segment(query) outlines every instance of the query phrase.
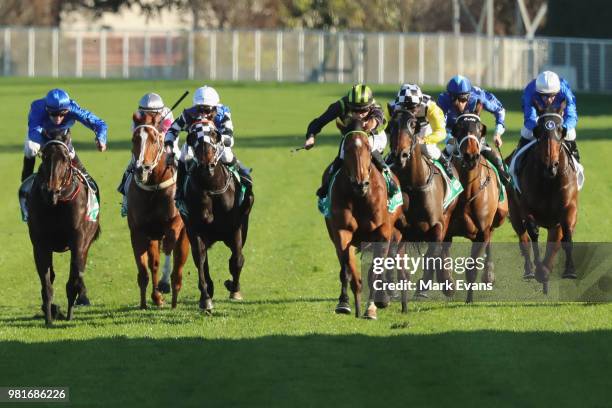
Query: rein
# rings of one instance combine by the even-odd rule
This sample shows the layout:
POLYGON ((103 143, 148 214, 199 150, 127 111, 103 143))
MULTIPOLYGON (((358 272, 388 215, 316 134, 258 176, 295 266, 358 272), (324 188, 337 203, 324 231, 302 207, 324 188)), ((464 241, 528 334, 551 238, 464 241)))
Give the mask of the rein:
MULTIPOLYGON (((462 145, 466 142, 471 139, 475 140, 478 145, 479 153, 482 148, 482 138, 479 138, 472 134, 468 134, 462 138, 459 142, 457 147, 453 153, 457 158, 462 159, 463 153, 462 155, 461 149, 462 145)), ((472 118, 480 122, 480 118, 477 114, 467 113, 466 114, 462 114, 457 117, 456 122, 459 122, 460 119, 467 118, 472 118)))
MULTIPOLYGON (((143 172, 150 174, 158 165, 164 152, 161 134, 155 126, 149 125, 140 125, 135 127, 133 133, 134 134, 140 129, 152 129, 156 136, 156 141, 157 153, 155 159, 150 163, 144 163, 144 156, 147 148, 148 134, 145 138, 141 133, 141 146, 139 158, 136 162, 136 168, 141 167, 143 168, 143 172)), ((172 177, 158 184, 150 185, 144 183, 136 177, 133 178, 137 186, 143 190, 148 191, 157 191, 165 189, 176 183, 177 175, 174 171, 172 177)))

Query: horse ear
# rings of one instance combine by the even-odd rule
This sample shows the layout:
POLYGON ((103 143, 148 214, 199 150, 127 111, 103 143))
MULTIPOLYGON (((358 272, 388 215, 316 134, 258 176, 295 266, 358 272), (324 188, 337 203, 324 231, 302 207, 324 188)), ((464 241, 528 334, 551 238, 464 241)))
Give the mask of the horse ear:
POLYGON ((475 114, 479 116, 483 108, 483 105, 481 101, 478 101, 475 108, 475 114))
POLYGON ((135 123, 140 121, 141 119, 141 115, 139 111, 138 111, 133 114, 133 122, 135 122, 135 123))
POLYGON ((487 131, 487 126, 483 123, 481 123, 481 137, 484 137, 486 135, 487 131))
POLYGON ((558 112, 558 115, 559 113, 562 117, 564 115, 565 109, 567 105, 567 101, 565 100, 563 100, 560 105, 558 112))
POLYGON ((541 115, 544 111, 545 110, 543 106, 542 106, 534 97, 533 102, 536 108, 538 115, 541 115))

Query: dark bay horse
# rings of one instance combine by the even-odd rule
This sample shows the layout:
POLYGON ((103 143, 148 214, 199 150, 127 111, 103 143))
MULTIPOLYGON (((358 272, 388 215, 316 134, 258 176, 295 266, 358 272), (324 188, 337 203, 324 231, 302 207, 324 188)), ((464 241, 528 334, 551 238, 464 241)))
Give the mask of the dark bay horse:
MULTIPOLYGON (((491 241, 494 229, 502 225, 508 213, 508 200, 500 201, 500 188, 493 168, 481 154, 481 144, 486 132, 486 126, 482 124, 478 115, 468 113, 459 116, 453 129, 453 135, 456 141, 456 152, 455 156, 459 171, 459 177, 464 189, 459 198, 459 202, 453 213, 448 234, 448 241, 454 236, 464 236, 472 241, 471 257, 475 259, 482 256, 486 253, 486 260, 482 280, 486 283, 494 283, 493 265, 491 255, 491 241)), ((469 283, 474 283, 476 279, 478 270, 473 267, 466 270, 466 278, 469 283)), ((473 299, 473 289, 469 287, 466 302, 470 303, 473 299)))
POLYGON ((47 325, 51 325, 54 319, 60 317, 59 307, 53 303, 53 286, 55 275, 52 259, 53 252, 71 251, 70 272, 66 287, 68 302, 67 320, 73 319, 73 308, 78 295, 83 296, 86 292, 83 276, 90 246, 100 233, 99 215, 88 216, 88 188, 85 179, 72 162, 70 155, 70 134, 68 130, 53 132, 48 132, 47 136, 52 139, 41 148, 42 161, 27 200, 29 233, 33 248, 34 259, 41 283, 42 307, 47 325))
POLYGON ((128 223, 130 230, 131 242, 138 272, 138 282, 140 289, 140 309, 147 309, 146 292, 149 280, 147 264, 150 270, 152 281, 152 299, 155 305, 159 306, 163 305, 163 297, 158 288, 158 277, 160 254, 160 242, 168 261, 171 254, 173 255, 173 268, 171 277, 172 289, 172 308, 176 307, 178 294, 182 286, 182 271, 188 255, 189 243, 183 222, 175 206, 174 199, 176 184, 176 176, 174 167, 166 165, 166 153, 163 147, 163 136, 159 129, 159 116, 138 113, 133 116, 135 126, 132 137, 132 152, 134 160, 134 173, 127 191, 128 201, 128 223))
POLYGON ((182 214, 191 246, 193 259, 198 271, 200 295, 199 307, 207 313, 212 313, 214 288, 209 269, 207 252, 216 242, 221 241, 230 249, 232 254, 229 260, 229 268, 232 278, 224 282, 232 300, 242 300, 240 289, 240 277, 244 262, 243 248, 247 238, 249 217, 254 201, 252 190, 247 189, 243 202, 239 203, 241 187, 230 170, 220 160, 224 148, 219 134, 211 121, 201 121, 193 123, 188 131, 187 143, 193 148, 195 155, 195 164, 187 181, 184 194, 187 214, 182 214))
MULTIPOLYGON (((371 148, 367 133, 363 130, 361 120, 352 118, 344 130, 343 140, 344 158, 343 163, 335 178, 331 191, 331 217, 325 219, 328 233, 335 247, 340 266, 341 293, 335 313, 351 313, 347 288, 349 280, 355 301, 355 316, 360 317, 362 282, 361 274, 356 264, 355 247, 367 242, 382 242, 382 249, 376 249, 374 256, 386 256, 391 241, 400 242, 401 235, 395 226, 402 214, 401 207, 390 213, 387 208, 387 189, 386 182, 382 174, 371 162, 371 148)), ((373 299, 373 276, 371 268, 368 281, 370 286, 368 305, 364 317, 371 319, 377 319, 377 309, 373 299)), ((402 311, 407 312, 406 299, 402 297, 402 311)))
MULTIPOLYGON (((443 205, 447 187, 441 172, 422 152, 424 146, 417 136, 417 119, 412 111, 398 108, 390 125, 391 146, 394 160, 391 168, 399 180, 404 199, 409 205, 404 207, 407 226, 402 232, 403 239, 413 242, 428 242, 427 258, 439 256, 442 250, 442 243, 446 236, 452 213, 457 203, 456 199, 444 210, 443 205)), ((437 281, 446 284, 442 292, 447 296, 451 296, 454 290, 452 284, 453 280, 451 272, 442 268, 435 268, 437 281)), ((434 271, 430 268, 425 268, 422 282, 431 281, 434 271)))
MULTIPOLYGON (((517 176, 519 182, 520 192, 514 189, 510 190, 510 219, 513 227, 519 237, 521 252, 524 258, 524 278, 534 278, 542 284, 544 293, 548 293, 548 283, 555 256, 562 244, 566 257, 563 278, 575 280, 576 276, 572 253, 572 237, 577 220, 578 200, 577 174, 570 154, 564 146, 565 131, 562 114, 566 104, 562 104, 558 110, 540 108, 538 120, 533 132, 534 136, 537 141, 533 147, 524 153, 523 163, 517 176), (548 229, 548 242, 543 260, 541 260, 538 246, 539 226, 548 229), (535 274, 533 272, 530 256, 530 240, 534 251, 535 274)), ((514 153, 505 160, 511 160, 514 153)))

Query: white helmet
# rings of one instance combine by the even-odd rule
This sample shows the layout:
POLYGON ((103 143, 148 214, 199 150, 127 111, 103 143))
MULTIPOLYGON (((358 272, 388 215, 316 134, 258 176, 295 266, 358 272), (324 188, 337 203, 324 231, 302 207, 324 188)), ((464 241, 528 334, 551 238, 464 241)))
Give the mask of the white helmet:
POLYGON ((220 98, 217 92, 214 88, 208 86, 204 86, 197 89, 194 94, 193 99, 193 104, 194 106, 198 105, 215 106, 219 105, 220 101, 220 98))
POLYGON ((537 76, 536 81, 536 92, 543 94, 557 94, 560 90, 560 81, 559 76, 555 73, 551 71, 543 71, 537 76))
POLYGON ((140 99, 139 104, 139 109, 146 112, 160 112, 165 106, 161 96, 155 93, 147 93, 140 99))

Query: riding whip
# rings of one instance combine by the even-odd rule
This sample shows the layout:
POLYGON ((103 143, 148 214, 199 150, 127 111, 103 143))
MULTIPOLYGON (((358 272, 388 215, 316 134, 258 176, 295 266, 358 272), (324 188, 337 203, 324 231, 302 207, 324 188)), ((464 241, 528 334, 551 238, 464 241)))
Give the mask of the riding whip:
POLYGON ((189 93, 189 91, 185 91, 182 95, 172 106, 169 111, 162 119, 162 121, 181 103, 189 93))

